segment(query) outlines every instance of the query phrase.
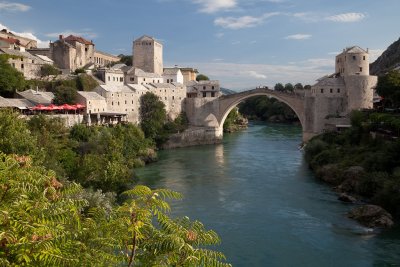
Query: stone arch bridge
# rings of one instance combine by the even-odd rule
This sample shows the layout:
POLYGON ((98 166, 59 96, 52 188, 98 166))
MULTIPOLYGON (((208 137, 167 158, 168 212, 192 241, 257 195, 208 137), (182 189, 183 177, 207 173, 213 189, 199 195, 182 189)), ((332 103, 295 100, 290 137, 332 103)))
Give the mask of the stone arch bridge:
POLYGON ((186 109, 187 115, 191 126, 198 127, 205 127, 209 133, 217 138, 222 138, 223 134, 223 124, 230 111, 241 102, 246 99, 254 96, 263 95, 274 98, 288 105, 296 114, 300 121, 303 131, 303 141, 309 140, 314 134, 307 129, 312 129, 312 119, 308 118, 306 110, 306 99, 304 95, 292 93, 281 92, 265 88, 258 88, 229 95, 224 95, 220 97, 211 99, 209 98, 187 98, 186 109))

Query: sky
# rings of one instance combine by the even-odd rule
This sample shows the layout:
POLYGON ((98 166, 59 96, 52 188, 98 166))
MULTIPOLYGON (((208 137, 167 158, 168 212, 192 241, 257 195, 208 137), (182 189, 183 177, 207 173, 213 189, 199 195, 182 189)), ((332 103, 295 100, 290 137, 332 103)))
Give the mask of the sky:
POLYGON ((240 91, 261 86, 272 86, 278 83, 293 83, 314 84, 315 80, 334 71, 334 56, 347 47, 356 45, 369 50, 372 60, 376 59, 388 46, 400 38, 400 0, 113 0, 34 0, 28 1, 18 0, 0 1, 0 29, 6 28, 15 33, 37 39, 41 47, 48 46, 49 40, 56 41, 59 34, 67 35, 72 34, 81 36, 95 43, 96 49, 113 54, 132 54, 132 41, 143 35, 153 36, 164 45, 164 67, 178 66, 195 68, 212 79, 219 80, 222 87, 240 91))

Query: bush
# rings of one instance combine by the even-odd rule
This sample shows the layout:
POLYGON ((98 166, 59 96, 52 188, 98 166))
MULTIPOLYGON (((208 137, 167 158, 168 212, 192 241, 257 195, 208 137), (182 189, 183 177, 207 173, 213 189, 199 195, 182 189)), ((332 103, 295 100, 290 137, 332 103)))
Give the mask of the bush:
POLYGON ((46 64, 41 67, 41 76, 43 77, 45 76, 56 75, 60 74, 60 70, 49 64, 46 64))

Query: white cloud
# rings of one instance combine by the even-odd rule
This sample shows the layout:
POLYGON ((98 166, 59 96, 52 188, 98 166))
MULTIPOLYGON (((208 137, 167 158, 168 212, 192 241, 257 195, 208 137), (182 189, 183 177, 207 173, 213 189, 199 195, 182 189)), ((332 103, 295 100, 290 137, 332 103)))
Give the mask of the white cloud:
POLYGON ((251 77, 258 79, 267 79, 267 76, 263 74, 259 73, 255 71, 245 71, 244 74, 249 75, 251 77))
POLYGON ((201 73, 205 73, 209 78, 220 80, 221 86, 227 88, 239 91, 254 88, 261 85, 266 85, 272 87, 277 83, 295 83, 300 82, 303 84, 314 84, 317 79, 323 76, 334 72, 334 59, 309 59, 298 62, 292 62, 292 64, 281 64, 277 65, 269 64, 246 64, 222 62, 187 62, 177 63, 181 66, 192 66, 198 69, 201 73))
POLYGON ((215 36, 216 37, 220 39, 221 38, 224 36, 224 33, 220 32, 221 33, 216 33, 215 36))
POLYGON ((344 14, 339 14, 327 17, 326 20, 337 22, 342 22, 346 23, 347 22, 355 22, 363 20, 366 16, 365 14, 361 13, 342 13, 344 14))
POLYGON ((14 34, 18 36, 25 37, 37 41, 38 45, 38 47, 42 48, 46 48, 49 47, 49 41, 44 41, 39 39, 34 33, 30 32, 17 32, 13 31, 6 26, 0 23, 0 29, 6 29, 14 34))
POLYGON ((19 3, 9 2, 0 2, 0 12, 1 10, 10 11, 14 11, 23 12, 28 11, 31 7, 27 5, 19 3))
POLYGON ((191 0, 195 3, 200 5, 201 7, 199 11, 201 12, 208 13, 216 13, 216 12, 229 10, 235 8, 237 5, 237 0, 191 0))
POLYGON ((276 12, 272 12, 270 13, 266 13, 261 16, 257 17, 252 16, 232 17, 221 17, 217 18, 214 20, 214 24, 221 27, 231 29, 237 29, 248 28, 257 26, 261 24, 267 19, 274 16, 280 15, 282 13, 276 12))
POLYGON ((292 40, 304 40, 309 39, 313 36, 309 34, 293 34, 295 35, 290 35, 285 37, 285 39, 292 40))
POLYGON ((66 30, 62 32, 50 33, 44 34, 48 37, 54 38, 58 38, 60 34, 61 35, 64 35, 65 37, 71 35, 79 36, 85 38, 96 38, 97 36, 98 35, 90 30, 92 29, 81 29, 83 30, 76 31, 70 30, 66 30))

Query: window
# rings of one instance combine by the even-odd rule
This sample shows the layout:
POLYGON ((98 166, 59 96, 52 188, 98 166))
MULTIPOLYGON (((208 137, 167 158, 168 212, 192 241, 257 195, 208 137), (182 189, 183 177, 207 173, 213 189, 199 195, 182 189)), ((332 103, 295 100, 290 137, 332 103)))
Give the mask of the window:
POLYGON ((21 69, 24 69, 24 64, 21 64, 21 69))
POLYGON ((133 105, 133 101, 132 99, 132 103, 133 105))
POLYGON ((120 77, 120 82, 123 82, 123 77, 120 77))
POLYGON ((120 103, 118 100, 118 105, 119 107, 120 103))
POLYGON ((174 100, 174 96, 172 96, 173 101, 174 100))
POLYGON ((206 97, 206 92, 203 92, 203 97, 206 97))
POLYGON ((112 106, 114 104, 112 101, 112 106))
POLYGON ((360 69, 360 72, 362 72, 362 67, 358 68, 360 69))
POLYGON ((115 81, 115 77, 113 77, 113 81, 115 81))
POLYGON ((203 90, 207 89, 206 88, 206 86, 203 86, 203 90))
POLYGON ((144 77, 143 80, 144 81, 146 81, 144 77))
POLYGON ((324 89, 321 88, 320 91, 322 93, 324 93, 324 89))
POLYGON ((215 97, 215 92, 211 92, 211 97, 215 97))
POLYGON ((330 92, 331 93, 333 93, 333 89, 331 87, 330 92))
POLYGON ((216 89, 214 88, 216 87, 212 86, 212 90, 216 89))
POLYGON ((130 81, 134 81, 134 77, 130 77, 130 81))
POLYGON ((169 79, 167 79, 167 83, 169 83, 169 79))
POLYGON ((110 81, 110 76, 108 76, 108 81, 110 81))
POLYGON ((353 60, 356 60, 356 56, 352 56, 353 60))
POLYGON ((127 104, 127 101, 125 99, 125 104, 127 104))
POLYGON ((366 60, 366 58, 367 57, 363 56, 363 60, 366 60))
POLYGON ((165 97, 165 100, 167 100, 167 97, 165 97))
POLYGON ((171 79, 171 84, 173 81, 173 79, 171 79))

